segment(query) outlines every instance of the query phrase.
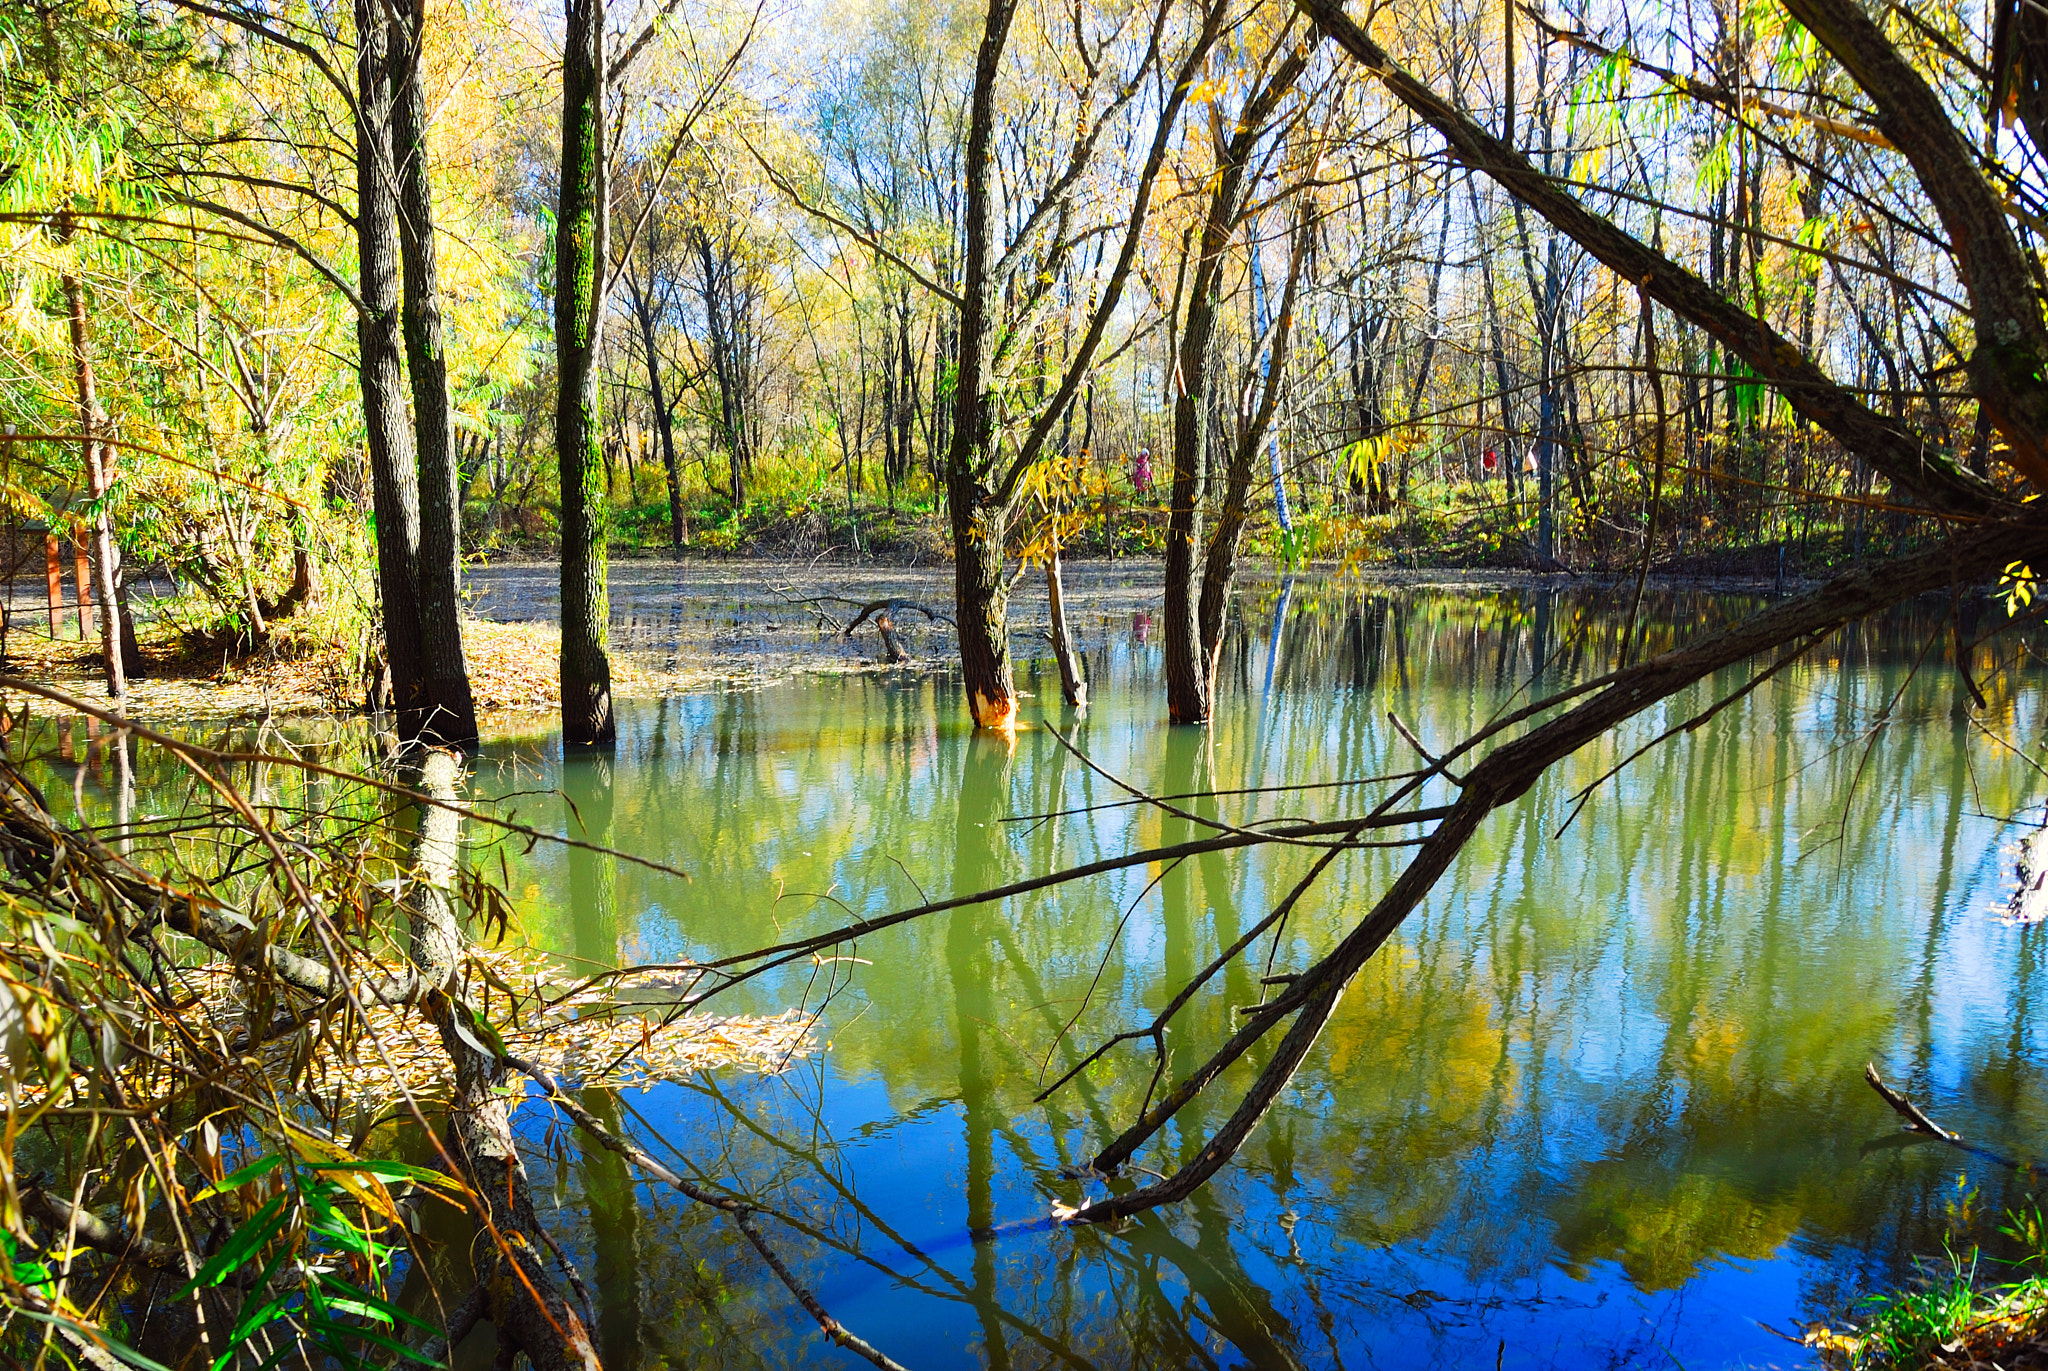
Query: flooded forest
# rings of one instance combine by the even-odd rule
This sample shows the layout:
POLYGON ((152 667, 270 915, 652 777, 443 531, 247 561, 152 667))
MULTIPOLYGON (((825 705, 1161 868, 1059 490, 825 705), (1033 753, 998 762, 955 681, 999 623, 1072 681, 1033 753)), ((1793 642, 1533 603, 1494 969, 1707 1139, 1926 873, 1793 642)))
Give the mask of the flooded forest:
POLYGON ((0 1364, 33 1368, 1240 1368, 2019 1368, 2048 1364, 2048 668, 2048 13, 2014 0, 1658 0, 547 0, 0 0, 0 1364))

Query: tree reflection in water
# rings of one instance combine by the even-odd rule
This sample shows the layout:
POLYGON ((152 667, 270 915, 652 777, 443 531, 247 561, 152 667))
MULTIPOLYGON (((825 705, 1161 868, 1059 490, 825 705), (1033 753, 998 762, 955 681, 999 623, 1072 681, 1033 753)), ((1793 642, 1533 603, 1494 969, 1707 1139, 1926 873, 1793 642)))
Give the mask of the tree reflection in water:
MULTIPOLYGON (((1127 1045, 1041 1104, 1032 1098, 1110 1032, 1141 1025, 1302 873, 1313 853, 1277 848, 1148 868, 912 923, 851 948, 860 965, 792 969, 721 1008, 779 1010, 852 973, 818 1027, 823 1052, 778 1078, 715 1077, 592 1106, 787 1214, 786 1249, 825 1304, 912 1367, 1687 1364, 1797 1359, 1752 1323, 1810 1317, 1943 1243, 1986 1239, 2024 1182, 1947 1148, 1905 1142, 1859 1077, 1867 1059, 1971 1138, 2025 1156, 2048 1122, 2038 932, 1996 927, 2004 818, 2043 796, 2037 773, 1982 735, 2039 739, 2044 691, 2022 668, 1976 655, 1981 713, 1946 660, 1956 611, 1942 601, 1857 627, 1696 731, 1680 734, 1602 788, 1560 838, 1576 793, 1658 731, 1685 718, 1683 699, 1562 765, 1481 831, 1451 876, 1359 978, 1295 1083, 1232 1166, 1194 1200, 1114 1231, 1052 1229, 1047 1208, 1080 1192, 1060 1168, 1091 1155, 1138 1110, 1156 1064, 1148 1044, 1127 1045)), ((1411 764, 1389 710, 1426 741, 1465 736, 1542 671, 1550 688, 1605 669, 1622 628, 1602 592, 1365 591, 1299 579, 1275 628, 1276 592, 1250 596, 1234 619, 1214 728, 1176 731, 1160 722, 1155 649, 1120 624, 1079 626, 1096 698, 1080 719, 1061 707, 1049 662, 1014 747, 963 731, 949 681, 912 675, 827 678, 624 706, 616 756, 564 764, 551 739, 493 743, 475 787, 525 818, 576 827, 692 873, 689 883, 579 853, 502 851, 528 935, 567 956, 661 960, 710 955, 1195 833, 1195 821, 1130 804, 1046 730, 1056 725, 1104 770, 1162 793, 1227 792, 1186 807, 1227 820, 1337 812, 1343 791, 1233 796, 1244 787, 1322 784, 1411 764)), ((560 1234, 591 1281, 611 1365, 843 1365, 720 1222, 632 1183, 606 1156, 575 1153, 559 1174, 560 1234)), ((1227 1033, 1266 975, 1304 967, 1385 887, 1399 854, 1341 858, 1284 927, 1192 1001, 1166 1038, 1170 1077, 1227 1033)), ((1645 652, 1739 615, 1753 601, 1667 592, 1646 604, 1645 652)), ((1243 1065, 1138 1158, 1165 1171, 1196 1146, 1261 1059, 1243 1065)), ((173 781, 138 760, 137 805, 173 781)))

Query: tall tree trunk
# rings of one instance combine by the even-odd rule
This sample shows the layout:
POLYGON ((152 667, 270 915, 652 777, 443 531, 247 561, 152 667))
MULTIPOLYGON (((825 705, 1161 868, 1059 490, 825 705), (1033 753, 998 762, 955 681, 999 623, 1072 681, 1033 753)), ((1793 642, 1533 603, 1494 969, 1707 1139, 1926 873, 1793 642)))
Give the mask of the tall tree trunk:
POLYGON ((672 549, 679 558, 685 542, 685 518, 680 490, 680 472, 673 431, 673 417, 663 386, 654 332, 652 304, 629 275, 628 282, 633 310, 641 335, 649 384, 650 400, 659 437, 669 505, 672 549))
POLYGON ((1206 555, 1198 613, 1198 626, 1207 693, 1213 701, 1226 608, 1234 578, 1239 541, 1248 516, 1252 470, 1256 452, 1276 413, 1279 391, 1285 376, 1297 295, 1313 221, 1309 202, 1305 198, 1298 207, 1289 271, 1266 362, 1266 381, 1257 410, 1248 418, 1238 438, 1226 476, 1224 497, 1206 555))
POLYGON ((1007 629, 1007 592, 1001 576, 1003 540, 1010 512, 1005 501, 985 483, 984 474, 992 465, 997 403, 992 384, 996 321, 991 279, 995 226, 992 182, 996 86, 1002 54, 1016 9, 1016 0, 990 0, 977 58, 963 168, 966 191, 964 269, 960 309, 954 412, 946 463, 946 489, 956 554, 956 617, 965 687, 972 716, 978 728, 1007 728, 1015 724, 1016 702, 1007 629))
MULTIPOLYGON (((90 355, 87 314, 82 279, 74 272, 65 272, 61 278, 66 300, 82 439, 82 459, 93 503, 91 537, 97 596, 101 604, 100 625, 108 697, 120 703, 126 696, 126 672, 121 640, 119 603, 115 587, 118 559, 107 498, 111 483, 107 466, 112 453, 103 449, 99 439, 104 425, 97 400, 95 378, 90 355)), ((81 637, 89 614, 85 584, 79 586, 81 637)))
POLYGON ((569 0, 563 67, 561 187, 556 230, 555 332, 558 378, 556 441, 560 483, 561 569, 561 704, 565 739, 580 743, 610 742, 616 737, 608 649, 607 539, 609 522, 600 439, 598 356, 602 332, 606 257, 603 0, 569 0))
POLYGON ((1194 585, 1195 548, 1201 537, 1202 506, 1211 430, 1213 374, 1218 353, 1214 324, 1221 303, 1219 286, 1224 250, 1227 246, 1242 169, 1241 161, 1226 167, 1211 200, 1178 356, 1179 383, 1173 394, 1172 463, 1164 583, 1164 656, 1169 720, 1176 724, 1206 724, 1212 708, 1206 670, 1200 661, 1194 585))
POLYGON ((407 423, 402 383, 396 178, 391 142, 391 97, 388 54, 394 35, 377 0, 354 0, 358 35, 357 170, 359 290, 364 306, 358 320, 359 374, 370 458, 381 606, 392 701, 401 737, 419 737, 428 711, 416 581, 420 526, 418 479, 413 432, 407 423))
POLYGON ((1194 580, 1196 548, 1200 541, 1204 478, 1208 467, 1218 353, 1216 323, 1221 307, 1221 285, 1226 253, 1239 217, 1248 160, 1276 107, 1306 67, 1306 56, 1298 49, 1279 64, 1265 84, 1247 99, 1228 143, 1219 148, 1219 173, 1204 220, 1197 263, 1178 349, 1178 382, 1173 391, 1173 456, 1164 588, 1164 643, 1169 719, 1176 724, 1206 724, 1212 708, 1210 673, 1201 645, 1194 580))
POLYGON ((403 332, 413 403, 419 471, 420 542, 416 569, 427 713, 423 737, 429 741, 467 748, 478 740, 476 709, 467 671, 460 626, 460 497, 442 319, 426 135, 428 115, 423 72, 424 8, 413 10, 411 33, 393 32, 399 43, 393 66, 393 150, 398 173, 399 231, 403 270, 403 332))

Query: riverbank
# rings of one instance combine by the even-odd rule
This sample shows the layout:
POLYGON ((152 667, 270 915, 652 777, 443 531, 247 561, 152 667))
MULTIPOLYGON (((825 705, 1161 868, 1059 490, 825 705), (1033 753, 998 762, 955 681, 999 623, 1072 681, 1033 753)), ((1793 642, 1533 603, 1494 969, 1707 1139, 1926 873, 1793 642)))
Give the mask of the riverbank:
POLYGON ((2048 1276, 2040 1272, 2038 1222, 2035 1231, 2036 1254, 2020 1268, 1998 1266, 2019 1278, 1988 1284, 1975 1251, 1966 1259, 1951 1255, 1918 1286, 1866 1298, 1841 1327, 1815 1326, 1803 1339, 1829 1371, 2048 1371, 2048 1276))

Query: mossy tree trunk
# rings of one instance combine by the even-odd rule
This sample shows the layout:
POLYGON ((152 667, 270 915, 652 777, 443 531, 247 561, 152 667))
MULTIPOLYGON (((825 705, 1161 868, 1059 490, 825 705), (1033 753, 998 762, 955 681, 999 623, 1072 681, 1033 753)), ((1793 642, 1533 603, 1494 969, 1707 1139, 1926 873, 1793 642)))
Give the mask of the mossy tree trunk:
POLYGON ((561 178, 556 230, 555 334, 559 384, 555 434, 560 482, 561 580, 561 706, 565 739, 579 743, 607 743, 616 738, 608 650, 607 548, 609 515, 600 433, 599 350, 602 334, 606 256, 604 137, 604 8, 602 0, 569 0, 564 53, 561 178))

